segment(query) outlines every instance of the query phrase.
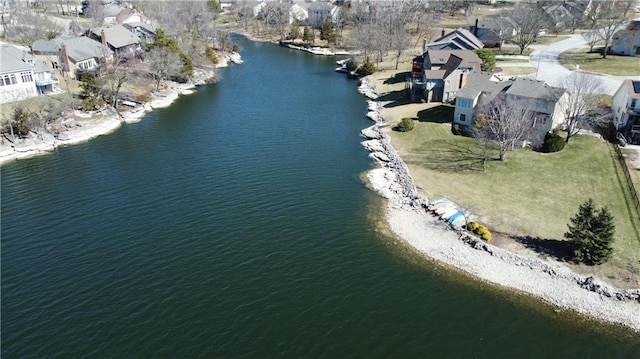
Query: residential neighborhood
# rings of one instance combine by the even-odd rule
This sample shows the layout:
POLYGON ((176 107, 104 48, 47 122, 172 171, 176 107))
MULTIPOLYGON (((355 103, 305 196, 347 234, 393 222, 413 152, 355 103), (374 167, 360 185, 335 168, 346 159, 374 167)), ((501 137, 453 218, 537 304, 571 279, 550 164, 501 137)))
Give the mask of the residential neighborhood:
POLYGON ((2 291, 1 357, 13 358, 48 357, 336 357, 491 357, 637 357, 640 339, 640 0, 0 0, 0 124, 2 291))

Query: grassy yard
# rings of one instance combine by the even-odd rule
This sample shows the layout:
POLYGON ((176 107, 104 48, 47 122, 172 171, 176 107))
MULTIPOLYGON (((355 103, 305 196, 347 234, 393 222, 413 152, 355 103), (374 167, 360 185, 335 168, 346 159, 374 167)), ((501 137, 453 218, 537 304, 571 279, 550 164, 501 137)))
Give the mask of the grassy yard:
POLYGON ((503 45, 501 51, 497 48, 490 48, 494 53, 496 55, 519 55, 528 56, 534 51, 530 48, 525 48, 525 49, 521 55, 519 47, 512 45, 503 45))
POLYGON ((571 37, 572 36, 566 35, 560 35, 556 36, 554 35, 550 35, 548 36, 542 36, 538 37, 534 43, 534 45, 547 45, 567 39, 571 37))
POLYGON ((588 54, 588 50, 581 50, 579 51, 571 51, 563 52, 560 56, 560 63, 567 68, 571 70, 575 69, 575 65, 579 65, 580 70, 590 72, 607 74, 621 76, 637 76, 640 72, 640 59, 633 57, 627 56, 607 55, 607 58, 602 58, 601 54, 596 52, 588 54))
MULTIPOLYGON (((502 67, 503 73, 508 76, 524 75, 531 74, 535 73, 538 70, 534 67, 530 66, 530 65, 531 64, 527 63, 522 66, 514 67, 502 67)), ((499 63, 496 67, 500 67, 499 63)))
POLYGON ((616 236, 614 257, 606 264, 595 267, 571 265, 577 271, 596 275, 622 287, 637 287, 640 270, 640 223, 619 163, 610 144, 601 139, 586 135, 575 136, 562 153, 544 154, 523 148, 508 152, 505 162, 493 160, 488 163, 488 171, 483 174, 481 158, 473 138, 452 135, 450 121, 454 112, 452 105, 432 104, 402 104, 401 93, 396 84, 383 84, 390 72, 376 74, 378 91, 387 91, 397 97, 395 101, 387 104, 383 113, 388 120, 397 121, 404 117, 412 117, 417 120, 415 130, 406 133, 390 132, 392 142, 407 164, 420 191, 431 200, 446 196, 478 216, 478 220, 488 226, 497 237, 495 243, 509 247, 514 243, 521 243, 526 247, 535 248, 539 253, 562 258, 557 249, 564 247, 563 236, 570 218, 575 215, 580 204, 592 197, 598 206, 608 206, 615 218, 616 236))

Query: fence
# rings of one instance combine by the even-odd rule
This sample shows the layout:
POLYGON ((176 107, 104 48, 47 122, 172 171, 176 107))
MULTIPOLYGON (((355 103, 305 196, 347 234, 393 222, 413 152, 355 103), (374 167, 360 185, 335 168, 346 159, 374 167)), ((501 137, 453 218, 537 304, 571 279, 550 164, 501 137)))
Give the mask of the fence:
POLYGON ((631 193, 632 198, 636 208, 637 213, 640 217, 640 201, 634 185, 627 165, 624 157, 618 145, 614 143, 614 146, 617 156, 622 168, 625 175, 626 180, 631 193))

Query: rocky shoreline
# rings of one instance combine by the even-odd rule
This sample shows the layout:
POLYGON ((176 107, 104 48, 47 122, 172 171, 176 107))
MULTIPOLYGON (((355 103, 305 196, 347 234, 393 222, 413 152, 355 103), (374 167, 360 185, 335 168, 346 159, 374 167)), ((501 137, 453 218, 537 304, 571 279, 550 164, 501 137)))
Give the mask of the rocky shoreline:
POLYGON ((382 106, 369 78, 364 77, 358 91, 369 98, 367 115, 375 124, 363 130, 362 135, 367 139, 361 143, 370 153, 377 166, 366 174, 371 187, 387 200, 387 220, 391 230, 401 239, 425 256, 463 271, 481 280, 533 295, 553 305, 604 321, 623 325, 635 331, 640 331, 640 289, 622 290, 610 286, 594 278, 577 274, 560 262, 544 260, 516 254, 490 244, 466 233, 455 231, 444 222, 426 212, 427 198, 419 195, 408 168, 394 149, 386 132, 391 128, 381 114, 382 106))
MULTIPOLYGON (((140 105, 130 110, 118 113, 114 109, 109 108, 94 112, 73 111, 67 117, 56 122, 37 132, 32 131, 28 137, 22 139, 18 139, 14 142, 7 136, 0 137, 0 165, 17 160, 47 154, 62 146, 66 146, 85 142, 93 138, 111 133, 126 123, 134 123, 140 121, 144 115, 154 109, 168 107, 181 95, 192 94, 195 90, 196 86, 208 83, 215 75, 212 70, 195 69, 194 74, 194 79, 191 83, 182 84, 171 82, 166 90, 152 93, 152 101, 140 105)), ((228 59, 235 63, 242 63, 238 54, 228 59)))

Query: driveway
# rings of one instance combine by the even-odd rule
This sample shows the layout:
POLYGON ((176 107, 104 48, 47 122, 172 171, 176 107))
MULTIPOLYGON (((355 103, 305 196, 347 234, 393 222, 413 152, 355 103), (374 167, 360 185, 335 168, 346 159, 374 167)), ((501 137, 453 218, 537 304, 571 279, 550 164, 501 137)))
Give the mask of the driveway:
MULTIPOLYGON (((587 46, 585 41, 581 35, 572 35, 572 37, 534 50, 531 54, 529 60, 532 65, 538 69, 536 79, 545 81, 553 86, 561 86, 563 78, 572 72, 560 64, 558 58, 561 53, 575 47, 587 46)), ((602 93, 613 95, 622 83, 625 78, 640 80, 640 76, 630 76, 626 77, 607 75, 592 75, 588 75, 595 81, 601 81, 603 89, 602 93)))

